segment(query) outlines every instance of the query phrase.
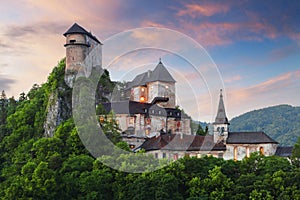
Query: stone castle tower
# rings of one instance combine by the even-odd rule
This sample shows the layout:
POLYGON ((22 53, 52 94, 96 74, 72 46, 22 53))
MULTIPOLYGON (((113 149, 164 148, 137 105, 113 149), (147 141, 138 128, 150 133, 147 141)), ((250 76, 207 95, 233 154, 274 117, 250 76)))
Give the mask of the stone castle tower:
POLYGON ((101 67, 102 57, 102 45, 100 41, 94 36, 76 23, 75 23, 63 34, 66 38, 66 44, 64 45, 66 48, 66 61, 65 82, 69 87, 73 87, 74 80, 79 71, 84 71, 84 73, 87 77, 90 75, 92 67, 101 67))
POLYGON ((218 107, 217 114, 215 121, 213 124, 214 131, 213 129, 214 137, 214 143, 218 143, 221 142, 226 143, 227 138, 228 136, 229 128, 229 124, 228 119, 226 115, 224 103, 223 99, 222 88, 220 91, 220 96, 219 103, 218 107))
POLYGON ((129 82, 127 86, 127 90, 130 90, 130 100, 143 103, 153 103, 157 102, 161 107, 168 108, 175 108, 176 103, 175 90, 175 85, 176 81, 175 80, 168 71, 160 59, 159 62, 153 71, 150 70, 141 74, 137 75, 133 80, 134 81, 129 82))

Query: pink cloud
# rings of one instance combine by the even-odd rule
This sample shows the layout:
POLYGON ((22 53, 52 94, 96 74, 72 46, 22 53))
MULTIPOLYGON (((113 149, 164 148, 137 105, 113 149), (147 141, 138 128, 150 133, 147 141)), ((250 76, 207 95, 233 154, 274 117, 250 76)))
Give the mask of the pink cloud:
POLYGON ((191 34, 201 43, 206 46, 214 46, 225 45, 230 44, 238 40, 261 41, 265 38, 274 39, 284 34, 294 40, 300 41, 300 35, 288 32, 277 28, 273 23, 262 17, 257 13, 252 12, 245 10, 244 12, 247 18, 245 20, 238 22, 227 21, 215 22, 210 21, 207 19, 200 20, 189 20, 188 22, 184 16, 189 16, 193 19, 197 18, 199 16, 211 16, 217 14, 222 13, 226 14, 234 5, 226 4, 222 5, 221 3, 217 4, 211 4, 201 5, 196 3, 194 4, 186 4, 183 9, 178 10, 176 15, 179 22, 174 25, 173 24, 174 28, 179 29, 184 32, 189 29, 189 34, 191 34))
POLYGON ((288 104, 297 105, 300 99, 298 98, 300 97, 295 91, 295 87, 299 87, 300 83, 300 69, 295 71, 286 73, 273 78, 266 81, 253 86, 247 88, 233 89, 228 89, 227 97, 228 101, 227 104, 230 117, 239 115, 247 111, 264 107, 274 105, 284 104, 288 104))
POLYGON ((165 27, 165 25, 158 23, 150 20, 146 20, 142 22, 141 25, 143 27, 165 27))
POLYGON ((233 76, 224 80, 225 83, 230 83, 238 81, 242 79, 243 78, 239 75, 235 75, 237 76, 233 76))
POLYGON ((247 88, 237 90, 232 93, 232 95, 236 97, 237 102, 247 100, 245 99, 261 96, 265 93, 273 92, 277 92, 286 88, 292 85, 297 78, 294 74, 300 73, 300 69, 298 71, 286 73, 268 80, 264 82, 258 84, 247 88))
POLYGON ((177 12, 177 16, 182 16, 187 15, 193 18, 195 18, 199 16, 204 16, 208 17, 221 13, 225 13, 229 11, 229 6, 225 5, 213 4, 199 5, 201 4, 186 4, 185 7, 177 12))

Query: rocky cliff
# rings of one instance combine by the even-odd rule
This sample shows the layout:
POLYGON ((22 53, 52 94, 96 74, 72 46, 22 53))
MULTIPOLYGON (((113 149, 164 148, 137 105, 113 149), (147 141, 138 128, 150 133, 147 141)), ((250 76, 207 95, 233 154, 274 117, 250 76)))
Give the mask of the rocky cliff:
POLYGON ((49 98, 46 111, 46 118, 44 124, 44 135, 47 137, 52 137, 54 133, 57 126, 62 122, 68 119, 72 116, 72 89, 68 87, 65 83, 64 79, 65 69, 65 59, 63 59, 53 70, 51 74, 49 75, 48 80, 46 84, 48 84, 49 91, 49 98))

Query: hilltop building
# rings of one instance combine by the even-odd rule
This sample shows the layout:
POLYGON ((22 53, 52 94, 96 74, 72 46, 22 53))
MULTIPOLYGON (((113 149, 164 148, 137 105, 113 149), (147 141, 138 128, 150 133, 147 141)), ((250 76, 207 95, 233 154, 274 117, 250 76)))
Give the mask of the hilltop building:
MULTIPOLYGON (((211 155, 220 158, 238 160, 249 157, 252 152, 259 152, 267 156, 276 155, 288 156, 291 152, 291 148, 277 148, 278 143, 263 132, 231 132, 229 129, 230 124, 227 118, 223 98, 222 89, 220 92, 220 98, 217 113, 213 127, 213 134, 205 136, 192 135, 190 124, 192 119, 176 107, 175 85, 176 81, 171 75, 163 64, 161 59, 153 71, 150 70, 138 75, 130 82, 129 81, 124 90, 125 97, 109 103, 102 103, 107 112, 114 111, 118 125, 122 131, 123 140, 127 142, 135 150, 142 149, 158 158, 178 159, 184 156, 195 156, 200 157, 206 155, 211 155)), ((102 54, 101 49, 102 44, 98 39, 89 32, 75 23, 64 35, 66 38, 66 70, 65 81, 71 87, 76 76, 79 72, 89 76, 92 69, 83 66, 89 66, 101 69, 102 54)))
POLYGON ((225 108, 223 98, 222 90, 221 89, 217 115, 213 124, 213 135, 202 136, 196 135, 165 135, 157 137, 154 137, 145 141, 140 147, 158 158, 162 158, 177 159, 186 156, 194 156, 201 157, 207 155, 211 155, 218 158, 241 160, 246 157, 249 157, 252 152, 259 152, 264 155, 269 156, 274 155, 277 149, 278 143, 263 132, 229 132, 229 126, 230 124, 226 116, 225 108))
POLYGON ((191 118, 179 109, 175 107, 176 103, 175 90, 175 81, 174 79, 163 64, 160 59, 159 62, 153 71, 150 70, 144 73, 137 75, 132 81, 127 83, 125 90, 125 98, 129 100, 121 101, 114 101, 110 103, 102 103, 107 112, 113 111, 116 115, 116 119, 122 132, 123 140, 127 141, 133 149, 139 146, 144 142, 146 138, 152 138, 150 137, 166 134, 180 134, 191 135, 191 118))
POLYGON ((66 38, 66 44, 64 45, 66 49, 66 59, 65 82, 69 87, 73 87, 73 83, 77 74, 80 70, 84 70, 84 74, 88 77, 91 73, 91 69, 86 68, 86 66, 98 67, 97 68, 101 69, 102 55, 102 43, 94 36, 76 23, 75 23, 63 34, 66 38))

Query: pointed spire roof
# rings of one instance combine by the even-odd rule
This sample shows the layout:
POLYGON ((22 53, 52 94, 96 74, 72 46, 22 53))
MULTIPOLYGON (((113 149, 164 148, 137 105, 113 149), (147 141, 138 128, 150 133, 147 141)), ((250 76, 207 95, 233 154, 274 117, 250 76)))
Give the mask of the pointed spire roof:
POLYGON ((151 74, 151 77, 149 81, 150 82, 158 81, 167 82, 175 83, 176 82, 169 72, 168 71, 161 61, 161 57, 158 64, 151 74))
POLYGON ((169 82, 174 83, 176 82, 174 79, 165 67, 161 61, 161 59, 159 59, 159 62, 155 69, 152 71, 150 70, 141 74, 137 75, 133 80, 133 81, 128 84, 127 88, 131 88, 132 87, 146 85, 146 83, 158 81, 165 82, 169 82))
POLYGON ((84 34, 88 36, 100 44, 102 43, 95 37, 95 36, 91 34, 92 33, 85 30, 85 29, 76 23, 75 23, 62 35, 66 36, 70 34, 84 34))
POLYGON ((220 89, 220 96, 219 103, 218 107, 217 114, 214 124, 229 124, 228 120, 226 116, 225 108, 223 98, 222 89, 220 89))

